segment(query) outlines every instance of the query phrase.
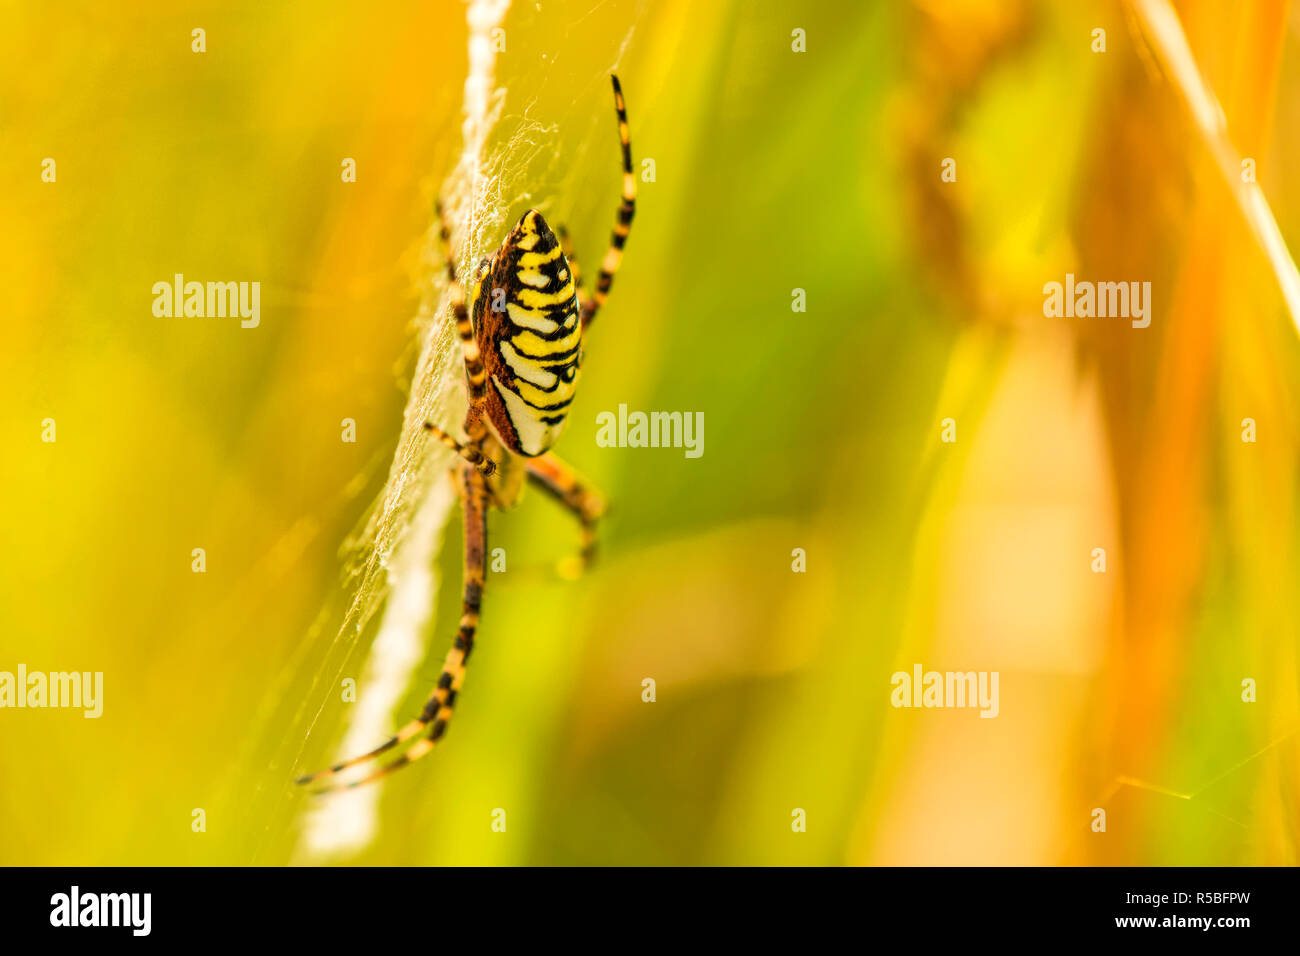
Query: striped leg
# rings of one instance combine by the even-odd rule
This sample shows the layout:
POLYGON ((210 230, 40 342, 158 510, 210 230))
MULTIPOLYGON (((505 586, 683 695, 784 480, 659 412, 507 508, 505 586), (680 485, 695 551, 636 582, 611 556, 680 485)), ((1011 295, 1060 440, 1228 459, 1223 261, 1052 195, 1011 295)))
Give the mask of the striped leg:
POLYGON ((457 276, 450 243, 450 233, 439 201, 436 207, 438 217, 441 249, 445 262, 451 293, 451 300, 457 335, 461 343, 469 394, 469 404, 473 406, 482 403, 486 393, 486 373, 467 307, 465 291, 457 276))
POLYGON ((563 254, 567 262, 572 280, 580 314, 584 314, 588 306, 587 297, 582 287, 581 269, 574 250, 572 242, 566 227, 561 223, 556 229, 563 254))
POLYGON ((579 555, 561 563, 560 572, 563 577, 576 578, 592 565, 595 558, 597 541, 595 532, 598 521, 605 509, 605 503, 598 493, 584 486, 570 467, 552 454, 547 454, 526 460, 527 473, 530 480, 571 512, 580 523, 582 542, 579 555))
POLYGON ((602 263, 591 299, 583 304, 582 327, 585 331, 608 296, 613 279, 622 261, 623 247, 628 236, 635 211, 636 180, 633 174, 628 124, 622 92, 617 76, 611 76, 618 119, 618 130, 622 151, 623 180, 622 199, 609 248, 602 263))
POLYGON ((556 229, 563 255, 567 261, 575 290, 581 297, 582 288, 581 272, 572 243, 571 238, 565 226, 561 223, 556 229))
MULTIPOLYGON (((483 443, 487 436, 487 426, 478 413, 486 397, 486 384, 487 374, 468 310, 464 288, 457 277, 450 242, 450 232, 439 200, 436 207, 439 223, 440 242, 449 281, 457 335, 461 343, 467 383, 469 412, 465 423, 467 440, 464 445, 428 421, 423 426, 477 468, 485 476, 493 474, 496 466, 482 451, 483 443)), ((489 264, 489 259, 480 262, 476 272, 476 282, 489 264)))
POLYGON ((497 469, 495 463, 480 451, 479 443, 472 440, 467 444, 463 444, 447 433, 430 422, 425 421, 423 427, 448 448, 460 455, 486 477, 493 475, 497 469))
POLYGON ((465 553, 464 557, 463 609, 458 633, 452 648, 447 654, 440 677, 420 716, 403 726, 395 736, 368 753, 335 765, 324 771, 300 778, 297 782, 301 784, 325 782, 317 792, 356 787, 372 782, 427 755, 442 737, 451 718, 456 697, 460 689, 477 630, 486 565, 487 535, 486 521, 487 495, 484 479, 476 469, 466 466, 458 470, 464 516, 465 553), (351 783, 340 784, 331 779, 346 769, 374 761, 381 755, 425 732, 427 727, 427 733, 398 758, 386 765, 376 767, 371 773, 351 783))

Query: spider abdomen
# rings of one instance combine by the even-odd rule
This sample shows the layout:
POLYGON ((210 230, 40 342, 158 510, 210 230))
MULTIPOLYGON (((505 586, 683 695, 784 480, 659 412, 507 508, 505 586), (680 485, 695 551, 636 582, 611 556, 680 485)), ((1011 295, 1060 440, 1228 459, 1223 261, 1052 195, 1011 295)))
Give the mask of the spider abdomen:
POLYGON ((557 238, 538 211, 530 209, 515 226, 482 275, 473 306, 474 330, 488 375, 486 405, 487 418, 503 444, 516 453, 532 458, 550 449, 563 430, 579 378, 581 355, 581 327, 573 275, 557 238))

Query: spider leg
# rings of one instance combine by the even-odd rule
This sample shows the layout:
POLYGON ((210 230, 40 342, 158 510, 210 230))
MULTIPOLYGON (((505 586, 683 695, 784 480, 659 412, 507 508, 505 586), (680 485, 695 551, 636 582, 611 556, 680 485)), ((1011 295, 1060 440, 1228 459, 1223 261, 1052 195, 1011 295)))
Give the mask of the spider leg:
POLYGON ((611 75, 615 104, 618 117, 618 130, 622 153, 623 178, 622 197, 610 243, 597 277, 594 291, 590 299, 583 304, 581 322, 584 333, 607 298, 614 276, 621 264, 624 244, 628 236, 635 211, 636 181, 633 174, 628 123, 622 91, 617 76, 611 75))
POLYGON ((469 392, 469 403, 472 407, 482 402, 485 396, 487 375, 467 307, 464 287, 458 280, 450 243, 450 233, 439 201, 435 207, 439 220, 439 237, 451 292, 451 303, 455 319, 456 332, 461 344, 469 392))
MULTIPOLYGON (((482 451, 488 430, 486 422, 479 413, 487 397, 486 388, 487 374, 468 308, 463 284, 458 280, 450 243, 450 233, 439 199, 436 208, 439 224, 439 239, 450 285, 457 337, 461 343, 466 375, 469 406, 465 424, 468 441, 463 445, 427 421, 424 426, 446 445, 459 453, 485 475, 491 475, 495 470, 495 464, 482 451)), ((490 266, 490 260, 486 257, 479 262, 475 272, 476 283, 490 266)))
POLYGON ((432 751, 445 732, 452 715, 456 697, 460 689, 477 630, 486 568, 487 535, 486 516, 488 499, 485 478, 474 468, 467 465, 458 470, 464 518, 464 573, 462 615, 456 639, 445 659, 439 679, 419 717, 407 723, 393 737, 370 752, 335 765, 321 772, 300 778, 297 782, 301 784, 324 782, 318 793, 356 787, 372 782, 419 759, 432 751), (395 760, 374 770, 359 780, 344 785, 331 780, 344 770, 373 761, 384 753, 424 732, 428 733, 395 760))
POLYGON ((463 444, 443 430, 434 425, 427 420, 422 426, 443 444, 460 455, 486 477, 493 475, 497 469, 495 463, 483 453, 477 443, 472 441, 467 444, 463 444))
POLYGON ((571 467, 552 454, 548 453, 526 461, 528 478, 574 516, 580 522, 581 536, 580 554, 560 564, 560 575, 569 578, 576 578, 594 563, 597 541, 595 532, 597 524, 605 509, 605 504, 600 494, 583 485, 571 467))
POLYGON ((581 270, 574 251, 572 241, 567 229, 563 224, 558 224, 555 230, 560 243, 562 252, 568 264, 575 291, 579 295, 580 303, 583 298, 582 291, 581 270))

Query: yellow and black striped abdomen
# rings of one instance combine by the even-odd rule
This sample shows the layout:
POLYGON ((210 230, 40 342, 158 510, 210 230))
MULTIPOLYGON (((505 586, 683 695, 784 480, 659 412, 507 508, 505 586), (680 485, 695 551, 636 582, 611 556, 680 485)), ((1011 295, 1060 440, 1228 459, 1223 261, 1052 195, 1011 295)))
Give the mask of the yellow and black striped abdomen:
POLYGON ((573 276, 556 236, 535 209, 523 216, 483 272, 475 293, 472 309, 475 333, 488 375, 486 409, 487 419, 504 445, 517 454, 532 457, 545 453, 561 435, 578 382, 581 357, 581 331, 573 276))

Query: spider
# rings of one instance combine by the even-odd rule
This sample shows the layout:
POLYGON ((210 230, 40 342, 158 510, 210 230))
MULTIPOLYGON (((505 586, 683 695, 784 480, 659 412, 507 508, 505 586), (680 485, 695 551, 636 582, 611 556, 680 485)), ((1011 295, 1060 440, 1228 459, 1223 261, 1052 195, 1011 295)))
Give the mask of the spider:
POLYGON ((577 262, 564 227, 554 233, 536 208, 526 212, 493 255, 478 262, 468 296, 456 275, 448 228, 440 203, 437 210, 457 335, 462 348, 469 403, 462 442, 428 421, 424 429, 464 459, 454 470, 464 516, 464 576, 460 626, 435 688, 420 714, 374 750, 298 780, 300 784, 324 783, 318 793, 368 784, 427 755, 445 734, 476 637, 486 568, 488 509, 507 509, 516 503, 526 482, 534 484, 577 518, 581 532, 581 553, 567 567, 571 574, 589 567, 595 552, 595 527, 605 507, 601 496, 581 483, 570 467, 549 452, 566 425, 568 410, 577 389, 586 331, 606 300, 621 259, 635 211, 635 187, 627 117, 619 79, 611 75, 624 173, 621 200, 610 242, 590 298, 583 294, 577 262), (339 783, 334 778, 350 768, 379 761, 380 756, 414 740, 402 755, 353 782, 339 783))

